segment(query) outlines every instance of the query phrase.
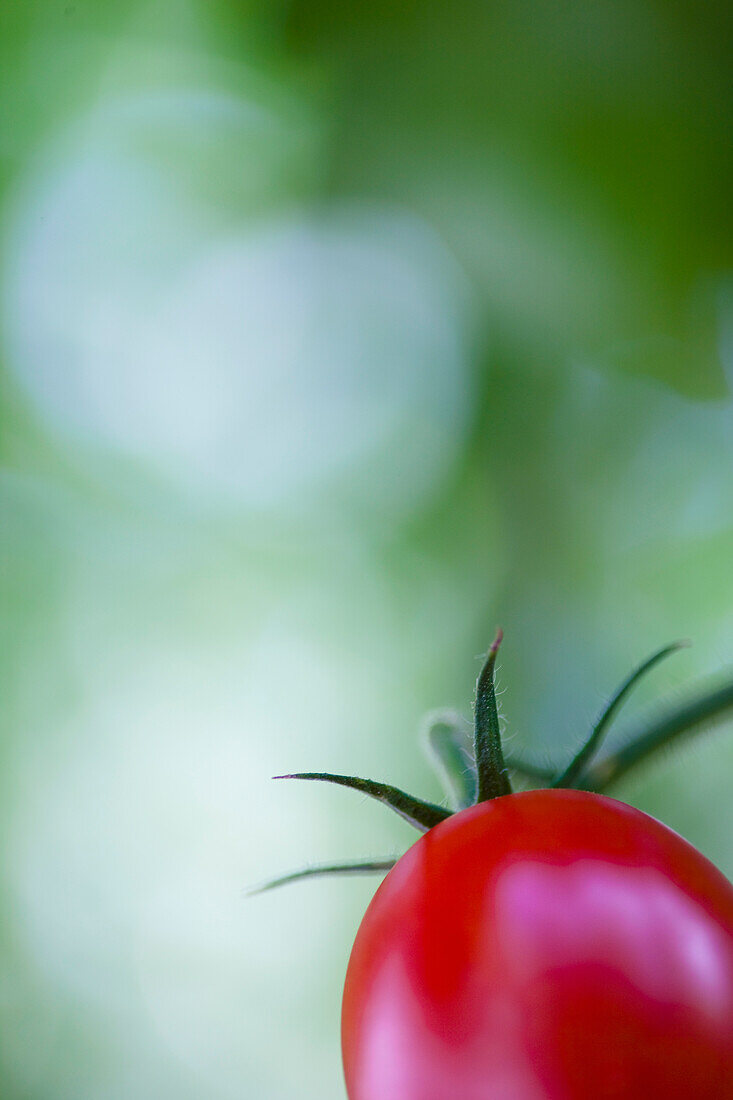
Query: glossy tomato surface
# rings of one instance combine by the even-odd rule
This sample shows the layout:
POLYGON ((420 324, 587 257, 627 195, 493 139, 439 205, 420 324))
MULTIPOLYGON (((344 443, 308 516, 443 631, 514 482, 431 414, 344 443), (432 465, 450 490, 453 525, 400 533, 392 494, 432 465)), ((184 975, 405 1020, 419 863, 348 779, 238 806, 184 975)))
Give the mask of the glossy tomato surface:
POLYGON ((360 926, 349 964, 343 1000, 342 1045, 349 1100, 683 1100, 730 1100, 733 1096, 733 887, 715 867, 680 836, 641 812, 607 797, 570 790, 539 790, 511 795, 464 810, 427 832, 400 860, 379 888, 360 926))

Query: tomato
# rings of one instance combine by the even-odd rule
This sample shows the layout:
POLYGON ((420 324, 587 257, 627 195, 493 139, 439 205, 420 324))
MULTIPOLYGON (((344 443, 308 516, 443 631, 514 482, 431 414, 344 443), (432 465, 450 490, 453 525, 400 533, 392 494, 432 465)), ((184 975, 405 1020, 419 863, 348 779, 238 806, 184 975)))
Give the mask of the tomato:
POLYGON ((349 1100, 725 1100, 733 1099, 733 886, 705 857, 673 831, 636 809, 602 795, 571 789, 540 789, 502 796, 460 811, 427 831, 394 866, 376 893, 357 934, 346 976, 342 1018, 342 1051, 349 1100))
POLYGON ((564 767, 548 769, 504 759, 494 680, 495 662, 503 634, 499 629, 477 680, 473 745, 468 747, 460 721, 450 714, 434 716, 428 741, 454 809, 424 801, 386 783, 325 772, 304 772, 278 777, 325 781, 359 791, 390 807, 425 835, 399 860, 374 860, 310 867, 265 883, 260 890, 320 875, 388 872, 357 933, 346 977, 342 1017, 343 1060, 349 1100, 733 1100, 733 885, 685 840, 649 816, 598 793, 677 738, 733 710, 733 682, 670 710, 606 756, 594 760, 613 718, 640 679, 685 643, 666 644, 635 668, 612 696, 580 748, 564 767), (541 788, 512 794, 511 771, 542 784, 541 788))

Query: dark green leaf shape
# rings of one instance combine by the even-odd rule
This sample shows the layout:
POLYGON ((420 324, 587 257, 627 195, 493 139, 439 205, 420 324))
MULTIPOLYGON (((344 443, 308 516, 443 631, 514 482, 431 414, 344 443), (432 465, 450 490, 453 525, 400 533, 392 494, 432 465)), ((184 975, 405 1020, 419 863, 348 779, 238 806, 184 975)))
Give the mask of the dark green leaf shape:
POLYGON ((678 641, 660 648, 635 669, 631 673, 616 691, 598 719, 588 739, 562 774, 552 783, 552 787, 571 788, 580 785, 581 776, 592 758, 598 750, 610 724, 628 695, 645 674, 668 656, 689 645, 688 641, 678 641))
POLYGON ((416 798, 390 785, 355 777, 323 773, 306 772, 273 777, 277 779, 296 779, 328 782, 344 786, 357 791, 375 799, 390 807, 411 825, 424 833, 452 815, 451 811, 445 808, 416 798))
POLYGON ((733 716, 733 681, 715 690, 668 712, 638 735, 632 738, 619 750, 587 769, 578 784, 581 789, 601 791, 622 778, 625 773, 635 766, 684 735, 699 733, 714 723, 733 716))
POLYGON ((302 880, 310 878, 333 876, 346 876, 377 873, 385 874, 395 866, 397 859, 386 859, 336 864, 316 865, 298 870, 268 881, 246 891, 246 896, 254 896, 302 880))
POLYGON ((478 679, 476 689, 474 746, 478 785, 477 801, 481 802, 511 793, 511 787, 506 766, 504 761, 494 682, 494 672, 497 655, 504 633, 499 629, 478 679))

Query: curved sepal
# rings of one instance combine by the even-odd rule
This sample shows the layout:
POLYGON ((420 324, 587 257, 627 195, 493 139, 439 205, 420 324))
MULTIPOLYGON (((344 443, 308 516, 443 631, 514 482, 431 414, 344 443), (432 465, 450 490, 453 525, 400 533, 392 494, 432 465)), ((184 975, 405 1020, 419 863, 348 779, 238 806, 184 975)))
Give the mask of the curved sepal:
POLYGON ((660 648, 635 669, 619 687, 601 714, 588 739, 565 770, 553 783, 553 787, 575 787, 584 770, 599 748, 602 740, 611 722, 630 692, 647 672, 669 655, 691 644, 686 641, 678 641, 660 648))
POLYGON ((326 864, 307 867, 267 881, 246 891, 246 896, 254 896, 302 880, 310 878, 334 876, 346 876, 364 874, 386 874, 396 865, 397 859, 386 859, 336 864, 326 864))
POLYGON ((477 774, 472 752, 470 728, 456 711, 444 710, 427 715, 423 728, 423 740, 431 762, 439 777, 452 806, 458 811, 475 804, 477 796, 477 774))
POLYGON ((494 673, 497 654, 503 638, 503 631, 499 629, 489 651, 476 685, 474 743, 474 751, 478 783, 477 801, 481 802, 511 793, 512 789, 504 760, 494 681, 494 673))
POLYGON ((414 827, 423 832, 427 831, 452 815, 451 811, 443 807, 416 798, 393 786, 356 777, 314 772, 276 776, 275 779, 294 779, 330 782, 350 788, 375 799, 388 806, 414 827))
POLYGON ((691 701, 664 715, 638 735, 629 739, 619 750, 593 765, 582 775, 578 785, 584 790, 601 791, 621 778, 627 771, 684 735, 701 733, 715 723, 733 715, 733 681, 710 693, 691 701))

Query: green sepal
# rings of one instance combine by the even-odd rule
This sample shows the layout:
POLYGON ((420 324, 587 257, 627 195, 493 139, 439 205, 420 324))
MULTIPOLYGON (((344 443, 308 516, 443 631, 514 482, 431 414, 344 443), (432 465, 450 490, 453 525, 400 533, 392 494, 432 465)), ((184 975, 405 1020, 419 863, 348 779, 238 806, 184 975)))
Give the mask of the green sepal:
POLYGON ((379 873, 386 874, 396 865, 397 859, 388 860, 375 860, 337 864, 326 864, 307 867, 265 882, 246 891, 246 896, 254 896, 308 878, 379 873))
POLYGON ((616 691, 598 719, 589 737, 565 770, 552 784, 553 787, 568 788, 576 787, 586 767, 601 745, 602 740, 614 717, 631 691, 645 674, 665 658, 690 644, 686 641, 678 641, 660 648, 635 669, 631 673, 616 691))
POLYGON ((314 773, 308 772, 277 776, 276 779, 294 779, 324 781, 348 787, 377 800, 388 806, 419 831, 425 832, 452 815, 451 811, 445 808, 416 798, 390 785, 355 777, 325 773, 314 773))
POLYGON ((476 768, 472 753, 470 728, 456 711, 444 710, 427 715, 423 729, 423 738, 429 757, 450 802, 456 811, 475 805, 478 789, 476 768))
POLYGON ((718 689, 691 701, 667 713, 636 736, 631 738, 617 751, 587 769, 577 785, 582 789, 600 792, 623 777, 630 769, 683 736, 701 733, 715 723, 733 715, 733 682, 729 682, 718 689))
POLYGON ((495 690, 494 673, 497 654, 503 638, 503 631, 499 629, 489 651, 476 685, 474 737, 474 752, 478 783, 477 801, 481 802, 512 793, 512 789, 504 759, 495 690))

